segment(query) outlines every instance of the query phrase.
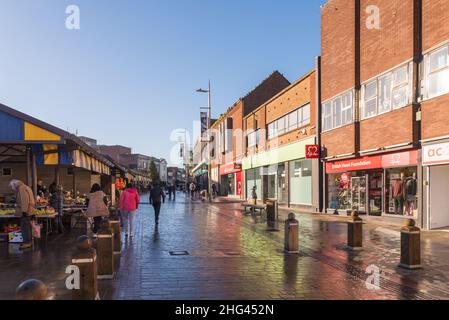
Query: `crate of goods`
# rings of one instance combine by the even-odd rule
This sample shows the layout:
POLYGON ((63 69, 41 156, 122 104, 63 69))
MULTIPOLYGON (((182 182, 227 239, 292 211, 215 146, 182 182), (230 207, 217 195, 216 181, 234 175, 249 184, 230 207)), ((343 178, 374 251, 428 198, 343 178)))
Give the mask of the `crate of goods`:
POLYGON ((9 238, 9 237, 8 233, 4 232, 0 232, 0 242, 8 242, 9 238))

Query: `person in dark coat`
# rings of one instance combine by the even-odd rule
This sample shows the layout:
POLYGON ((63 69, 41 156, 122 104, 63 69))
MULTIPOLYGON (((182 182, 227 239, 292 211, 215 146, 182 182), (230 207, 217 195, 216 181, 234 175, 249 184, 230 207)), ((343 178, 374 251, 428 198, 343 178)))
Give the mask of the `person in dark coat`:
POLYGON ((159 224, 159 216, 161 207, 161 203, 165 203, 165 193, 158 183, 156 183, 152 188, 150 192, 150 197, 149 201, 153 206, 155 214, 155 221, 156 225, 159 224))

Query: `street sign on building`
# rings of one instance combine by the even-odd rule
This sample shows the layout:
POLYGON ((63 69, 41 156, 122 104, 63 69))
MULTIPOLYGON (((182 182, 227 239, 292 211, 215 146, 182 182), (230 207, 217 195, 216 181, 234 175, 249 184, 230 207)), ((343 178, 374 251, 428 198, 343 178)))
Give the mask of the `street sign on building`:
POLYGON ((315 144, 313 145, 306 145, 306 158, 309 159, 319 159, 320 157, 320 146, 315 144))

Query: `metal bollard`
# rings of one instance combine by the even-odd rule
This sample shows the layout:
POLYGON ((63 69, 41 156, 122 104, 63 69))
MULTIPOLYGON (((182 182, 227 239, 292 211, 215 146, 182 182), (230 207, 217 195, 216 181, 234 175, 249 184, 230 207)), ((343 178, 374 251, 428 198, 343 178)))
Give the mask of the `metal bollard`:
POLYGON ((80 288, 72 291, 72 298, 75 300, 95 300, 99 298, 97 282, 97 257, 96 250, 92 246, 92 241, 86 236, 80 236, 76 241, 77 250, 75 252, 72 257, 72 264, 78 267, 80 272, 80 288))
POLYGON ((101 228, 98 233, 97 238, 97 255, 98 253, 97 266, 98 269, 97 276, 98 279, 113 279, 115 274, 114 257, 114 233, 111 228, 110 221, 106 219, 104 219, 101 225, 101 228))
POLYGON ((48 300, 51 298, 47 287, 42 281, 35 279, 30 279, 23 282, 17 287, 15 295, 16 300, 48 300))
POLYGON ((121 232, 120 219, 116 216, 111 216, 109 222, 111 226, 113 232, 114 238, 114 254, 116 255, 121 254, 121 232))
POLYGON ((295 214, 293 213, 289 213, 288 218, 285 222, 285 243, 284 245, 286 254, 287 253, 299 253, 299 249, 298 232, 299 224, 298 220, 295 219, 295 214))
POLYGON ((363 221, 359 216, 357 211, 353 211, 350 219, 348 222, 348 232, 347 245, 349 249, 354 250, 362 250, 363 244, 363 221))
POLYGON ((408 269, 416 269, 421 268, 421 255, 420 238, 421 232, 419 228, 415 226, 415 221, 412 219, 407 219, 405 226, 401 228, 401 255, 400 262, 399 266, 408 269))

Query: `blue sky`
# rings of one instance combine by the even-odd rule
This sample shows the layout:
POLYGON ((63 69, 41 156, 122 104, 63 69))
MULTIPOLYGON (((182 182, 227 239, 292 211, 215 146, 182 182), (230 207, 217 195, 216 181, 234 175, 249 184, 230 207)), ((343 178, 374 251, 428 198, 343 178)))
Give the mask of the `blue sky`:
POLYGON ((0 102, 64 129, 98 139, 100 144, 120 144, 132 147, 134 152, 152 155, 170 160, 170 152, 174 145, 170 140, 170 133, 177 128, 187 128, 192 132, 192 121, 199 119, 199 108, 207 105, 207 96, 195 93, 195 88, 206 87, 209 77, 212 82, 212 99, 213 115, 218 116, 240 97, 244 95, 274 70, 280 70, 291 82, 314 67, 314 56, 319 55, 320 39, 320 5, 324 0, 269 0, 120 0, 0 0, 0 38, 2 43, 0 53, 0 102), (65 29, 66 7, 72 4, 78 5, 81 12, 81 30, 65 29))

